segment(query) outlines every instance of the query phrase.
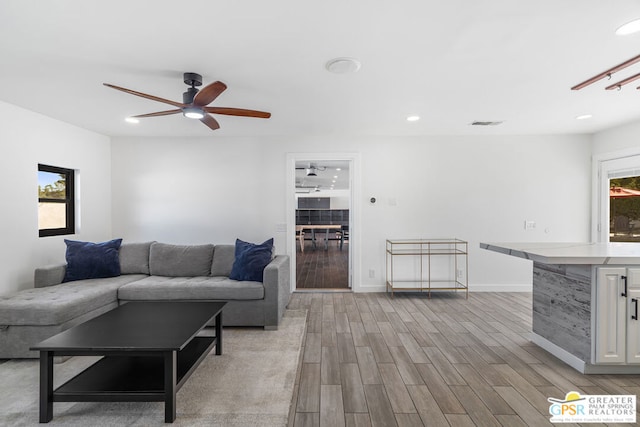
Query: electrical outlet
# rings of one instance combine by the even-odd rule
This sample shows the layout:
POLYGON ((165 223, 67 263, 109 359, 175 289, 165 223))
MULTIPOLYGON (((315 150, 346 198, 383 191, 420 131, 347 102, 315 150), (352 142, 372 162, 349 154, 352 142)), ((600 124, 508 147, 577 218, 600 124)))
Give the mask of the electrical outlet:
POLYGON ((373 279, 374 277, 375 279, 375 270, 373 269, 369 269, 369 278, 373 279))
POLYGON ((525 220, 524 226, 525 230, 534 230, 536 227, 536 222, 534 221, 525 220))
POLYGON ((463 269, 457 269, 457 278, 460 279, 463 277, 463 269))

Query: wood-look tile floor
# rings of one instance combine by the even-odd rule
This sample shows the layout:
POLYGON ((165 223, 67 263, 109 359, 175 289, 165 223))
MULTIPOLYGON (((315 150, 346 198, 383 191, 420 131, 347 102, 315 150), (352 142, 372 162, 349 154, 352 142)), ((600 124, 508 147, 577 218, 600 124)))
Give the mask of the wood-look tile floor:
POLYGON ((334 289, 348 289, 349 250, 347 242, 343 246, 343 250, 340 249, 337 241, 329 241, 325 251, 323 240, 319 240, 316 250, 313 250, 311 242, 305 242, 305 251, 301 253, 300 246, 297 247, 296 258, 296 285, 298 289, 319 288, 325 289, 329 288, 334 289))
POLYGON ((308 309, 308 321, 289 420, 289 426, 506 426, 550 426, 547 397, 563 398, 569 390, 588 394, 640 394, 640 375, 583 375, 529 341, 531 326, 531 293, 470 293, 467 301, 462 294, 436 293, 428 300, 425 295, 396 294, 393 300, 387 294, 319 293, 293 293, 289 307, 308 309))

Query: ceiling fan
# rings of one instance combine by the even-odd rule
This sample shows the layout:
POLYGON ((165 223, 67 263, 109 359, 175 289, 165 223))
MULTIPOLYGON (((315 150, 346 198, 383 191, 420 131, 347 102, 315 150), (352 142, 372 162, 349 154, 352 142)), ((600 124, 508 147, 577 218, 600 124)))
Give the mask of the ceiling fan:
POLYGON ((309 163, 308 168, 307 166, 303 167, 296 167, 296 170, 305 170, 306 174, 306 176, 311 176, 313 177, 317 176, 317 172, 326 170, 326 166, 318 166, 312 163, 309 163))
POLYGON ((134 95, 174 106, 176 109, 132 116, 132 118, 141 118, 162 116, 182 113, 186 117, 194 119, 198 119, 211 129, 215 130, 220 127, 219 123, 210 113, 237 116, 263 118, 268 118, 272 115, 267 112, 237 108, 221 107, 208 107, 207 105, 214 101, 227 87, 224 83, 217 81, 207 85, 200 90, 195 87, 202 85, 202 76, 196 73, 183 73, 184 83, 190 86, 183 94, 183 103, 177 102, 154 96, 106 83, 102 83, 108 87, 134 95))

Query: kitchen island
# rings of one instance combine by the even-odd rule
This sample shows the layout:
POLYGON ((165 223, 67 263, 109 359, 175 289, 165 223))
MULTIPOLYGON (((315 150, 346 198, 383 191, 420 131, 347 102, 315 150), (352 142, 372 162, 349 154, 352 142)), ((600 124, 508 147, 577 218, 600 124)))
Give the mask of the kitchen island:
POLYGON ((638 318, 638 305, 640 301, 640 244, 632 243, 481 243, 480 248, 533 261, 533 284, 532 341, 582 373, 640 373, 640 322, 638 318))

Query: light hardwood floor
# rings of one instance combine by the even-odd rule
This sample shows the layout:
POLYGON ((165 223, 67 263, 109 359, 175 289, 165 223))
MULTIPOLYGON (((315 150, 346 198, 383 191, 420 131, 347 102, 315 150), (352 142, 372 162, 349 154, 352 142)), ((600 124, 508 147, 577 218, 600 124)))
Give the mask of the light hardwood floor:
POLYGON ((295 309, 304 308, 308 310, 307 328, 288 426, 545 426, 550 427, 547 397, 563 398, 569 390, 588 394, 640 394, 640 375, 582 375, 529 341, 528 336, 531 329, 531 293, 470 293, 468 301, 460 294, 438 293, 427 299, 425 295, 396 294, 395 299, 385 294, 321 293, 293 293, 289 307, 295 309))

